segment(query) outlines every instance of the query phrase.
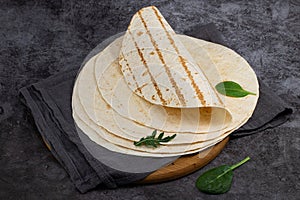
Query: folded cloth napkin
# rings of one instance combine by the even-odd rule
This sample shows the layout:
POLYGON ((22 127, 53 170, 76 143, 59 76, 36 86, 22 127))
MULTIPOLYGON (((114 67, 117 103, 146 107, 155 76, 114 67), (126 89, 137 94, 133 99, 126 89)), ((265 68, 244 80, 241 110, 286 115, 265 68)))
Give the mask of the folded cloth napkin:
MULTIPOLYGON (((151 172, 143 173, 134 173, 122 172, 111 168, 105 165, 91 155, 82 143, 77 133, 72 116, 71 99, 74 82, 80 66, 76 67, 72 67, 37 83, 25 87, 20 90, 21 97, 25 104, 30 109, 36 125, 43 138, 48 145, 53 155, 65 169, 78 190, 83 193, 98 186, 113 188, 122 185, 132 183, 147 176, 151 172)), ((265 129, 277 126, 285 122, 293 111, 280 98, 269 89, 260 80, 260 96, 257 107, 251 119, 241 128, 231 135, 237 137, 253 134, 265 129)), ((209 24, 204 26, 196 26, 184 33, 186 34, 219 44, 226 45, 221 34, 216 28, 214 24, 209 24)), ((97 53, 97 48, 92 52, 97 53)))

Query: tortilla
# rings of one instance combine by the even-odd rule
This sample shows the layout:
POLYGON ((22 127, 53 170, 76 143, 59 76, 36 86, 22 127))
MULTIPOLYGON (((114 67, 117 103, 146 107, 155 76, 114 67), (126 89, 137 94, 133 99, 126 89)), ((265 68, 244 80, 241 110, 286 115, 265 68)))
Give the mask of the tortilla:
POLYGON ((167 107, 184 108, 207 107, 217 107, 224 108, 222 101, 217 95, 202 71, 182 43, 176 36, 175 32, 160 13, 156 7, 152 6, 139 10, 133 17, 123 39, 120 55, 120 65, 127 84, 134 93, 153 104, 161 105, 167 107))

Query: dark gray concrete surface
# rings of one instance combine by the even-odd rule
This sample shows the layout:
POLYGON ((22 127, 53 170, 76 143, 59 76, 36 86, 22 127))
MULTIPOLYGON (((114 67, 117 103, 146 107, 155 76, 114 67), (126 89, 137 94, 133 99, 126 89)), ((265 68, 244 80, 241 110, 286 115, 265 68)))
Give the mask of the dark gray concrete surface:
POLYGON ((48 1, 21 0, 17 1, 0 0, 0 144, 0 199, 130 199, 134 200, 155 199, 299 199, 300 193, 300 133, 300 117, 299 113, 300 101, 300 68, 299 64, 300 50, 300 0, 280 1, 223 1, 184 0, 158 1, 95 1, 91 0, 81 1, 52 0, 48 1), (239 139, 231 140, 223 152, 206 167, 184 178, 165 183, 141 186, 129 186, 113 190, 99 189, 81 195, 71 183, 66 173, 55 160, 42 142, 29 111, 22 105, 18 97, 18 89, 57 73, 64 68, 71 65, 80 65, 83 59, 91 49, 108 36, 125 30, 132 15, 140 8, 151 4, 157 6, 176 31, 182 32, 197 23, 202 24, 214 22, 223 33, 228 44, 248 60, 260 77, 280 96, 295 108, 295 112, 290 121, 277 128, 239 139), (227 194, 215 196, 200 193, 195 186, 195 179, 206 170, 224 163, 232 164, 247 156, 251 156, 251 161, 236 170, 232 188, 227 194))

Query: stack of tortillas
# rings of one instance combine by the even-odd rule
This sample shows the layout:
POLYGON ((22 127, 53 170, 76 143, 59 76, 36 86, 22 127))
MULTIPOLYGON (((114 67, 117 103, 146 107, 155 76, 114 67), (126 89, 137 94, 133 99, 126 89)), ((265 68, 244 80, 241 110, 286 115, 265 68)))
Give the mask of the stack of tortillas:
POLYGON ((164 18, 156 8, 152 6, 140 10, 133 17, 125 35, 116 39, 102 51, 90 59, 82 68, 75 82, 72 99, 73 116, 76 124, 90 139, 106 149, 116 152, 139 156, 160 157, 168 157, 195 153, 214 145, 222 140, 232 132, 244 124, 251 116, 257 103, 259 91, 258 82, 254 72, 246 61, 235 52, 223 46, 183 35, 177 35, 164 18), (256 93, 256 95, 249 95, 242 98, 233 98, 221 94, 214 88, 217 84, 224 81, 233 81, 240 84, 246 90, 256 93), (142 138, 151 135, 155 129, 159 133, 164 131, 164 136, 177 135, 174 139, 155 148, 150 148, 146 146, 135 146, 133 141, 138 141, 142 138))

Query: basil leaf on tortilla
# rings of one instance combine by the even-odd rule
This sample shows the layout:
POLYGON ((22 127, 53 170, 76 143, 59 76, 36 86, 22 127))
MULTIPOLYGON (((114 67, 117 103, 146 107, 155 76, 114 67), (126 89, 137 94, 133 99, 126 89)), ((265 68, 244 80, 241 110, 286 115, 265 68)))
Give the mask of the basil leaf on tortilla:
POLYGON ((224 81, 219 83, 215 86, 216 90, 221 94, 231 97, 244 97, 248 95, 255 95, 257 94, 244 90, 238 83, 231 81, 224 81))

